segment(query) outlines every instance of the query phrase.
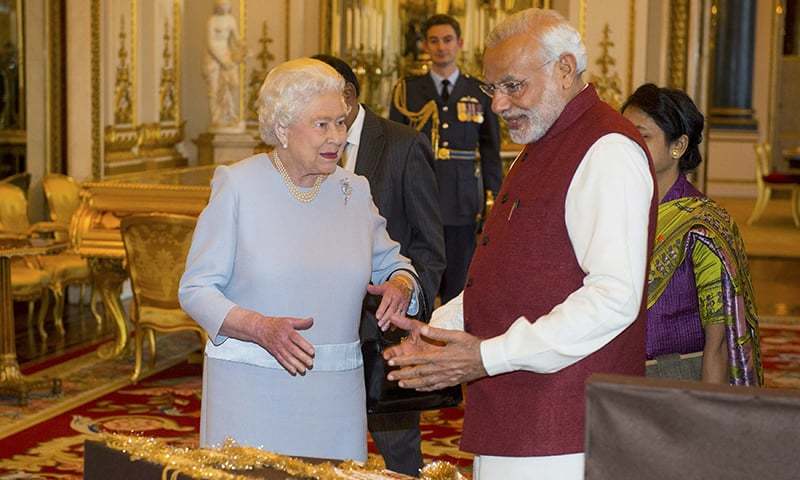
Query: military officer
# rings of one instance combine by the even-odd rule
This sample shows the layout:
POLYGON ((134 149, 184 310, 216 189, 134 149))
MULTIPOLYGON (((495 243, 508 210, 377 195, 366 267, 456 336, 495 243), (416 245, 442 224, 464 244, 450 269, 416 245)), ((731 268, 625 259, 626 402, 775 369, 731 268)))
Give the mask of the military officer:
POLYGON ((478 216, 483 212, 484 190, 496 193, 500 187, 502 172, 499 154, 500 140, 498 120, 491 110, 491 99, 480 90, 480 81, 460 71, 456 62, 463 43, 459 22, 447 15, 438 14, 429 18, 423 25, 424 42, 423 47, 433 60, 429 74, 406 77, 395 88, 390 110, 390 118, 413 126, 429 135, 436 154, 435 168, 439 191, 439 200, 444 228, 447 263, 440 292, 443 303, 458 295, 464 287, 467 272, 475 247, 475 238, 478 216))

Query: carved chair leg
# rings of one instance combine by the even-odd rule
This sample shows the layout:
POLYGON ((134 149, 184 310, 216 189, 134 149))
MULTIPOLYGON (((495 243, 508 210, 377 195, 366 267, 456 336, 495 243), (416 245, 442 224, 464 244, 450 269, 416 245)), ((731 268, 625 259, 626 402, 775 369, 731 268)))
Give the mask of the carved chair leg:
POLYGON ((33 316, 35 308, 35 301, 33 300, 29 300, 28 303, 27 325, 27 326, 29 330, 33 328, 33 316))
POLYGON ((58 333, 63 336, 65 333, 63 322, 63 316, 65 300, 65 290, 66 286, 57 285, 53 285, 51 289, 54 295, 55 301, 53 313, 54 324, 58 333))
POLYGON ((800 202, 800 187, 795 186, 792 190, 791 203, 792 214, 795 227, 800 228, 800 205, 797 203, 800 202))
POLYGON ((132 375, 131 380, 133 383, 137 383, 141 373, 142 361, 142 344, 143 340, 142 327, 137 325, 135 329, 134 336, 134 352, 135 362, 134 371, 132 375))
POLYGON ((43 342, 47 339, 47 334, 44 327, 44 323, 48 312, 50 301, 50 291, 46 287, 43 291, 41 296, 40 309, 37 320, 37 324, 39 332, 43 342))
POLYGON ((769 187, 764 187, 763 189, 759 189, 757 198, 756 203, 750 217, 747 222, 748 225, 752 225, 754 223, 760 218, 764 211, 770 199, 772 189, 769 187))
POLYGON ((156 340, 155 331, 152 329, 148 329, 149 350, 150 356, 150 363, 151 367, 154 367, 156 363, 156 340))
POLYGON ((97 288, 96 289, 92 284, 91 288, 90 301, 90 310, 96 322, 98 328, 102 326, 103 322, 103 318, 100 314, 98 310, 98 306, 102 301, 97 288))

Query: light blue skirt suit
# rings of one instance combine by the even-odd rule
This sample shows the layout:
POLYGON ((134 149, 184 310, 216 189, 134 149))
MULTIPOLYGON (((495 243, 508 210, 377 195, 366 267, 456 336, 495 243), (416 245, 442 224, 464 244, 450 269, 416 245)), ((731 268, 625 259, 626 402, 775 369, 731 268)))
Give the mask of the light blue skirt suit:
MULTIPOLYGON (((309 204, 296 201, 266 155, 259 154, 230 166, 218 166, 213 179, 210 201, 198 220, 179 293, 182 308, 209 332, 204 369, 201 415, 201 445, 218 445, 228 436, 245 444, 288 455, 340 459, 366 460, 366 419, 363 371, 358 332, 362 303, 368 283, 382 284, 397 268, 409 268, 409 261, 399 254, 399 245, 388 237, 384 221, 372 201, 367 180, 339 168, 322 183, 318 196, 309 204), (313 328, 299 332, 315 346, 314 367, 304 376, 290 376, 266 350, 256 344, 222 336, 218 332, 227 314, 235 305, 270 316, 314 317, 313 328)), ((409 310, 417 308, 415 298, 409 310)))

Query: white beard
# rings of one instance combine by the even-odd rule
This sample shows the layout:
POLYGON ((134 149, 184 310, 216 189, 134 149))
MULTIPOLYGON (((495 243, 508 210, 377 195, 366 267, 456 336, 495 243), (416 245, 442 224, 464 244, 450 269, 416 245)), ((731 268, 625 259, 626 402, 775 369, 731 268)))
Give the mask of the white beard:
POLYGON ((523 144, 534 143, 543 137, 559 117, 567 103, 561 99, 557 94, 557 87, 554 82, 549 82, 545 88, 539 105, 528 109, 513 108, 503 113, 503 118, 522 116, 527 118, 524 126, 518 129, 514 130, 509 129, 509 134, 513 142, 517 144, 523 144))

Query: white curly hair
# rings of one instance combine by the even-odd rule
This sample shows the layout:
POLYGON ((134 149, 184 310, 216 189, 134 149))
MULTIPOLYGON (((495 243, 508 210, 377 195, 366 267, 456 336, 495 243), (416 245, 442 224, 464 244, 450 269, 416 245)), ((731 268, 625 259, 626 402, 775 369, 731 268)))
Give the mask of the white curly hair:
POLYGON ((308 105, 311 98, 323 94, 332 92, 342 94, 345 84, 343 77, 332 67, 321 61, 309 58, 300 58, 282 63, 271 70, 266 77, 260 89, 257 106, 259 122, 259 133, 265 144, 275 146, 280 143, 276 133, 276 129, 279 125, 285 128, 291 126, 300 114, 308 105))
POLYGON ((491 48, 513 36, 536 30, 540 32, 538 38, 540 46, 542 59, 546 61, 553 60, 566 53, 574 55, 576 62, 576 74, 580 75, 586 70, 587 64, 586 49, 579 33, 562 15, 555 11, 536 8, 531 8, 519 12, 506 18, 494 28, 488 36, 486 42, 486 48, 491 48))

